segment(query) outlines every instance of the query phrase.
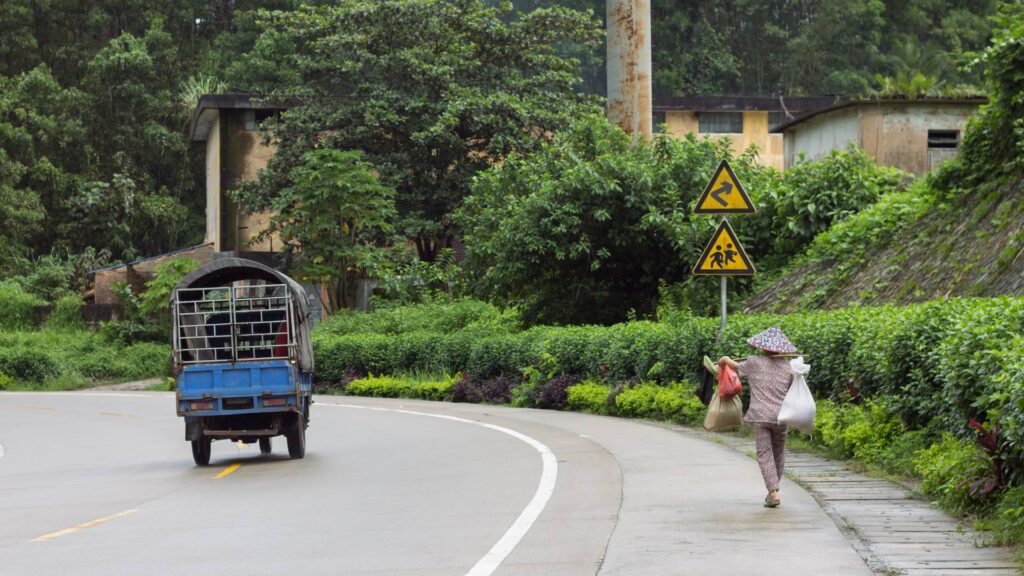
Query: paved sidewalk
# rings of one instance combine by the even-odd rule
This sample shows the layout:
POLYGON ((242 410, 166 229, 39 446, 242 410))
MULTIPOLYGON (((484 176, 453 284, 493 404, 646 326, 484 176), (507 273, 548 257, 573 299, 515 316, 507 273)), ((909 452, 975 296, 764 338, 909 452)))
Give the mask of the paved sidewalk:
MULTIPOLYGON (((875 574, 917 576, 1008 576, 1022 573, 1010 550, 999 547, 984 547, 985 536, 939 510, 898 484, 854 473, 841 463, 815 455, 786 451, 786 475, 804 487, 830 516, 875 574)), ((753 439, 730 435, 691 431, 696 435, 711 436, 734 448, 753 457, 755 448, 753 439)))

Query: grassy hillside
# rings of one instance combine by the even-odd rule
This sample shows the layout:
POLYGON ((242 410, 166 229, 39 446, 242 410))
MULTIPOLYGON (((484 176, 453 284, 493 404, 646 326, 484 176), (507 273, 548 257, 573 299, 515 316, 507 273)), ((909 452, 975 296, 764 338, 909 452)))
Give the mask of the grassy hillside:
POLYGON ((785 312, 810 308, 837 308, 853 303, 869 304, 886 303, 904 304, 951 296, 973 296, 1024 295, 1024 178, 987 182, 958 198, 950 199, 935 195, 934 179, 922 181, 907 191, 888 195, 875 205, 835 226, 818 237, 807 252, 781 273, 769 278, 746 303, 746 310, 785 312))

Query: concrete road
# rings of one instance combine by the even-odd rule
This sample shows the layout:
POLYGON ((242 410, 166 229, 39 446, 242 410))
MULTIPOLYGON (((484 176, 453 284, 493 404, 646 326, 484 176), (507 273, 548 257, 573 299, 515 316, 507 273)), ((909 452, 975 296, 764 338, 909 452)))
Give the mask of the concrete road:
POLYGON ((210 467, 195 468, 170 393, 100 393, 36 394, 6 393, 0 401, 0 575, 248 575, 311 574, 394 575, 823 575, 870 575, 868 568, 808 494, 789 482, 783 484, 783 508, 762 509, 763 487, 755 463, 746 456, 687 432, 621 419, 500 407, 322 396, 314 406, 305 460, 289 460, 283 438, 275 439, 274 454, 263 457, 256 447, 215 441, 210 467))

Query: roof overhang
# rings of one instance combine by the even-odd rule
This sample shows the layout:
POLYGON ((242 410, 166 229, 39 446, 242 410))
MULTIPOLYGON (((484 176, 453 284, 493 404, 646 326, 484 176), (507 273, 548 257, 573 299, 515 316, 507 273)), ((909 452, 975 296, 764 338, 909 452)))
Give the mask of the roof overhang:
POLYGON ((208 139, 209 133, 221 110, 285 110, 298 104, 297 98, 277 98, 255 94, 237 93, 203 95, 191 115, 189 125, 189 139, 194 142, 204 141, 208 139))
POLYGON ((975 97, 953 98, 942 97, 920 98, 913 99, 907 98, 877 98, 850 100, 827 107, 810 111, 776 127, 769 132, 774 133, 782 133, 817 116, 830 113, 842 109, 865 105, 875 106, 889 104, 916 105, 939 105, 962 106, 968 105, 977 107, 987 103, 989 98, 982 96, 975 97))
POLYGON ((719 96, 687 96, 654 98, 652 108, 656 111, 687 111, 710 112, 746 111, 777 111, 804 112, 829 107, 848 99, 838 95, 812 96, 719 96))

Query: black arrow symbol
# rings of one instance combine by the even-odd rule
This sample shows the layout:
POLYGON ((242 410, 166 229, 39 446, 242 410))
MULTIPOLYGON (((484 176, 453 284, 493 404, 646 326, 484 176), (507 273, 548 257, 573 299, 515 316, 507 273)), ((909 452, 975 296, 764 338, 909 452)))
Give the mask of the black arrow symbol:
POLYGON ((724 207, 728 205, 728 202, 720 196, 729 194, 732 190, 733 186, 730 182, 722 182, 720 187, 710 193, 711 197, 719 203, 724 207))

